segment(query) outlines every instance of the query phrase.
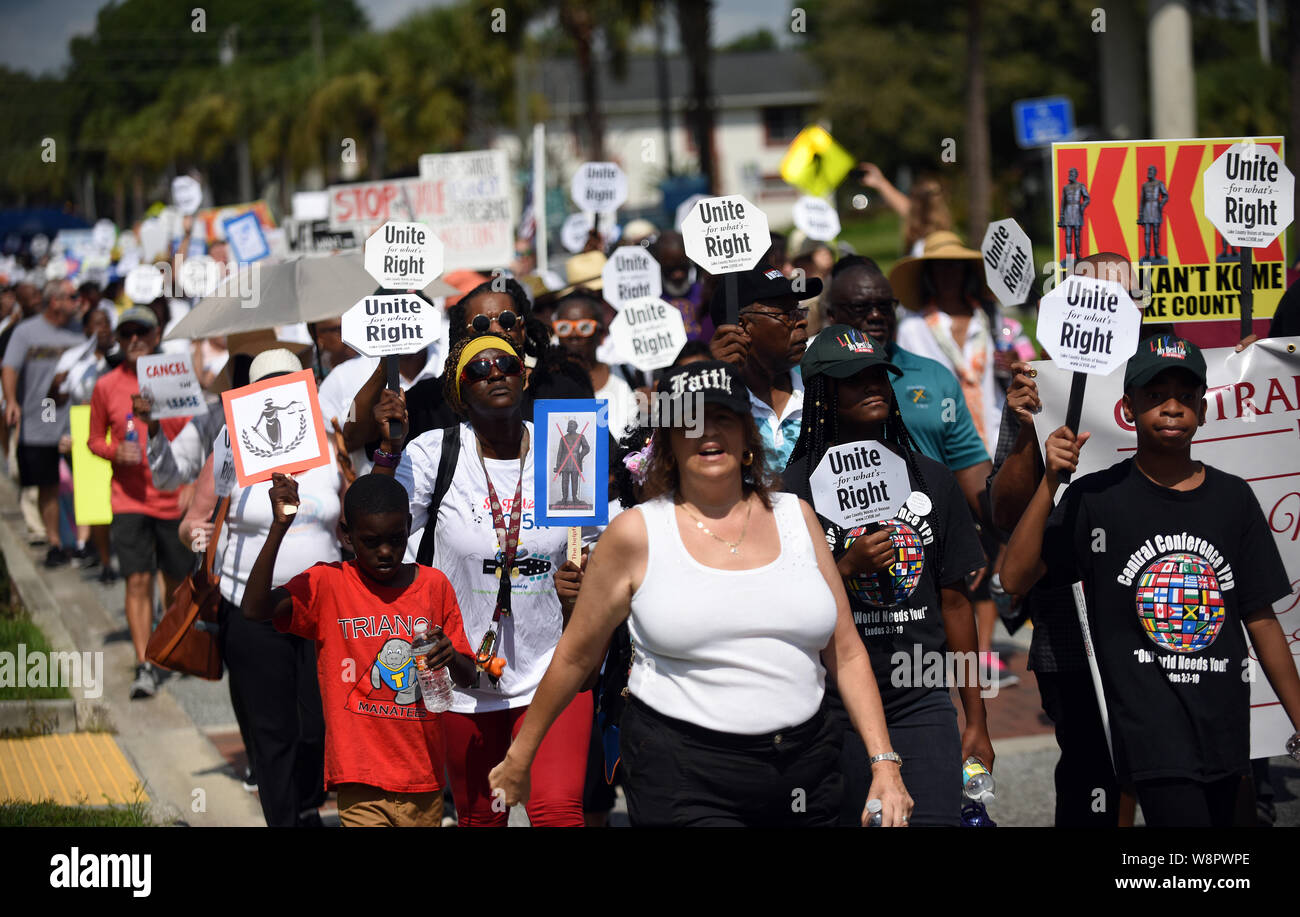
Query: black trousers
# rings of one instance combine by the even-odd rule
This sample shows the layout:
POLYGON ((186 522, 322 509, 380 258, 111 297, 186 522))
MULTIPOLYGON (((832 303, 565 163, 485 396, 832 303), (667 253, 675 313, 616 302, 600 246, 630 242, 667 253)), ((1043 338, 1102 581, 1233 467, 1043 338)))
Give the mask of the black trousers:
POLYGON ((247 622, 239 608, 223 600, 219 619, 222 656, 230 676, 231 696, 258 782, 258 793, 268 827, 292 827, 300 824, 300 813, 317 807, 324 802, 324 722, 317 676, 314 644, 302 638, 277 632, 271 622, 247 622))
POLYGON ((1055 827, 1118 827, 1120 791, 1110 754, 1090 673, 1085 670, 1080 672, 1035 672, 1043 709, 1053 723, 1061 754, 1055 772, 1056 802, 1055 827))
POLYGON ((632 697, 620 722, 620 761, 630 823, 636 827, 833 827, 840 803, 841 781, 838 769, 840 739, 838 721, 823 709, 807 722, 770 735, 747 736, 716 732, 660 714, 632 697))
POLYGON ((1136 793, 1147 827, 1203 827, 1226 828, 1234 826, 1241 776, 1232 776, 1215 781, 1203 782, 1186 779, 1138 780, 1135 784, 1136 793))

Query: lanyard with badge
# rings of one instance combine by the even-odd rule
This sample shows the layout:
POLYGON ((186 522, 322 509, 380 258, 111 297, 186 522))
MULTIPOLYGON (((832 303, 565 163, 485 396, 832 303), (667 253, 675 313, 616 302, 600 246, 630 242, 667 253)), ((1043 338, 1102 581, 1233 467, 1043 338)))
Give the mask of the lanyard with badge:
POLYGON ((493 616, 480 644, 475 660, 477 672, 487 672, 493 685, 497 684, 506 664, 505 658, 494 654, 502 617, 511 616, 511 580, 518 548, 520 526, 523 513, 522 494, 526 457, 529 446, 528 430, 525 426, 521 443, 519 461, 519 475, 508 525, 505 519, 500 502, 484 460, 481 443, 477 445, 477 454, 486 479, 493 524, 502 558, 496 572, 500 581, 493 616))

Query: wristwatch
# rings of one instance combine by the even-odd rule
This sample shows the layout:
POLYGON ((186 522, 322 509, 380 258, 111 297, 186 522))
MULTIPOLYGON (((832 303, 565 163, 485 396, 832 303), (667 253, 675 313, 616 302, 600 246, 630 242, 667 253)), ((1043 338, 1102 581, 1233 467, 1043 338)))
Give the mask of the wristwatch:
POLYGON ((891 761, 899 765, 901 770, 903 762, 902 757, 896 752, 891 751, 872 756, 869 761, 869 766, 874 766, 874 764, 880 761, 891 761))

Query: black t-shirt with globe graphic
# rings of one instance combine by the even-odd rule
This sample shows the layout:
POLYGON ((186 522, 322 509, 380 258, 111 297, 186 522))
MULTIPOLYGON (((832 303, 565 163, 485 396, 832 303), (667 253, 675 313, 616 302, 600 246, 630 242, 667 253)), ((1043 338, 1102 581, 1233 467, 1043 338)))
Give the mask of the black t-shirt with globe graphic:
POLYGON ((1206 465, 1203 484, 1188 492, 1164 488, 1143 475, 1130 459, 1071 483, 1050 518, 1042 542, 1047 583, 1054 585, 1083 581, 1092 637, 1105 691, 1119 777, 1128 780, 1183 778, 1207 781, 1249 772, 1249 667, 1242 615, 1271 605, 1291 592, 1287 575, 1259 503, 1245 480, 1206 465))
MULTIPOLYGON (((845 582, 854 623, 868 650, 887 716, 907 708, 929 692, 948 690, 949 670, 939 585, 956 583, 985 564, 985 559, 966 499, 951 472, 944 465, 918 453, 913 453, 931 503, 922 514, 905 506, 891 519, 880 524, 889 529, 896 559, 889 573, 853 578, 845 582), (941 555, 942 575, 931 574, 941 555)), ((865 529, 844 530, 818 514, 833 555, 839 558, 865 529)), ((784 476, 786 488, 812 504, 806 457, 789 465, 784 476)), ((923 489, 909 466, 909 482, 914 493, 923 489)))

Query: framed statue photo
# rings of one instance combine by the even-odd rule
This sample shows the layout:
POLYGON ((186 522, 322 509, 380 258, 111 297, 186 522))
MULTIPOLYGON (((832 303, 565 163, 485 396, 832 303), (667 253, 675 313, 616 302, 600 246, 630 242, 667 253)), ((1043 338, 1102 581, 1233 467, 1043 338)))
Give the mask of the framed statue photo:
POLYGON ((536 524, 544 526, 570 526, 605 525, 608 520, 609 439, 606 401, 597 399, 550 399, 534 402, 534 487, 536 524))
POLYGON ((328 464, 331 459, 314 378, 310 369, 273 377, 221 394, 238 485, 243 486, 270 480, 273 473, 295 473, 328 464))

